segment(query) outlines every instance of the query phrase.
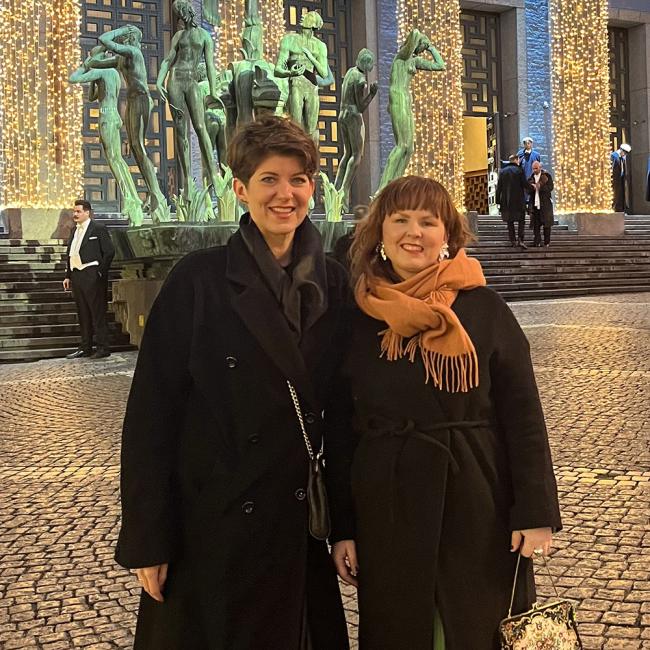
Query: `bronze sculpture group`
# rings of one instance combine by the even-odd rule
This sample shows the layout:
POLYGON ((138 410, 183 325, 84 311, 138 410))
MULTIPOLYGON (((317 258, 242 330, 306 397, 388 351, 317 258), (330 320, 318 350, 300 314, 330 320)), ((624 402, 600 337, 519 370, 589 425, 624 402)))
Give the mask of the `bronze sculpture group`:
MULTIPOLYGON (((225 182, 229 177, 225 164, 228 142, 235 128, 264 113, 287 114, 319 144, 320 89, 335 83, 325 43, 316 35, 324 22, 316 10, 303 14, 298 31, 284 34, 274 63, 263 58, 263 29, 257 0, 247 0, 240 60, 231 62, 227 69, 220 72, 215 69, 212 36, 197 23, 195 11, 190 0, 173 0, 173 12, 183 26, 175 33, 155 83, 162 100, 168 103, 174 124, 176 154, 179 164, 179 202, 186 206, 199 199, 191 176, 189 130, 191 121, 201 152, 206 218, 234 219, 236 215, 222 214, 224 205, 235 205, 224 198, 225 182), (208 191, 212 190, 221 209, 214 215, 208 191)), ((145 139, 153 103, 149 89, 146 66, 141 47, 142 33, 136 26, 128 25, 99 36, 99 42, 80 67, 69 76, 70 83, 90 83, 89 100, 100 103, 99 136, 110 168, 124 199, 123 212, 132 225, 140 225, 147 214, 154 223, 170 221, 170 208, 157 181, 154 165, 146 153, 145 139), (126 86, 126 104, 124 120, 129 145, 147 189, 147 199, 143 205, 121 151, 121 118, 117 107, 122 75, 126 86)), ((394 178, 404 174, 413 150, 414 130, 410 81, 418 70, 445 70, 444 60, 423 33, 414 28, 397 53, 391 67, 388 108, 395 138, 378 190, 394 178), (429 51, 431 58, 421 56, 429 51)), ((334 183, 327 182, 328 196, 337 196, 335 211, 348 211, 350 191, 364 153, 365 133, 363 114, 377 93, 378 83, 367 83, 375 62, 374 54, 364 47, 358 54, 355 65, 346 72, 342 86, 337 129, 344 148, 334 183)), ((207 11, 213 25, 220 20, 214 11, 207 11)))

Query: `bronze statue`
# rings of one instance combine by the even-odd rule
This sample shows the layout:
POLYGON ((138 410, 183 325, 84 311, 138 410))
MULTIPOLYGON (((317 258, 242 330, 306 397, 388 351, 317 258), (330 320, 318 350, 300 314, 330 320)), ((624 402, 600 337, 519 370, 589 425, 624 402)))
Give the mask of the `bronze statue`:
POLYGON ((358 54, 355 66, 349 69, 344 78, 341 91, 341 100, 338 119, 339 133, 343 143, 343 156, 340 160, 334 185, 336 189, 343 189, 343 208, 346 212, 349 208, 349 195, 351 186, 363 156, 365 139, 365 126, 363 118, 363 113, 377 93, 377 82, 371 83, 367 94, 368 85, 366 76, 374 67, 374 54, 364 47, 358 54))

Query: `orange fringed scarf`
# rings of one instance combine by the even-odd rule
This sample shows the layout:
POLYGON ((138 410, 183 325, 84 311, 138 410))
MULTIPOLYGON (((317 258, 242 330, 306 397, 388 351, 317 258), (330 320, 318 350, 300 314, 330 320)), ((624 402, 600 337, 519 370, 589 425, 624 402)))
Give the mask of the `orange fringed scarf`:
POLYGON ((354 295, 359 306, 368 316, 387 322, 389 328, 381 331, 381 356, 385 355, 390 362, 407 355, 412 363, 419 348, 425 369, 425 384, 430 378, 434 386, 449 392, 465 392, 478 386, 479 380, 478 360, 473 343, 451 307, 460 290, 472 289, 487 284, 479 261, 468 257, 462 248, 454 258, 442 261, 401 282, 393 284, 377 277, 360 276, 354 295), (405 346, 405 338, 410 339, 405 346))

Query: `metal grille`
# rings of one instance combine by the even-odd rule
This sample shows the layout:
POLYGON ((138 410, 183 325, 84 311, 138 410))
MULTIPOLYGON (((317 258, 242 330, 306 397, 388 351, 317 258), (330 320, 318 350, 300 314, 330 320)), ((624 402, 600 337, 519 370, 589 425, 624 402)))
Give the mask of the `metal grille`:
MULTIPOLYGON (((171 0, 82 0, 81 48, 83 56, 98 43, 98 35, 129 23, 135 25, 143 31, 142 49, 148 69, 149 86, 155 103, 151 115, 147 137, 145 144, 165 194, 175 191, 176 167, 174 159, 173 135, 171 115, 159 102, 155 84, 159 66, 171 42, 171 0)), ((84 108, 83 131, 83 151, 85 166, 84 184, 86 197, 92 202, 95 209, 100 212, 115 212, 120 210, 122 198, 106 161, 98 136, 98 109, 96 104, 86 102, 84 108)), ((123 154, 142 198, 146 196, 146 187, 129 149, 125 130, 123 129, 123 154)), ((123 88, 120 97, 120 113, 124 116, 125 91, 123 88)))
POLYGON ((609 27, 609 57, 610 79, 610 138, 613 150, 617 149, 621 143, 629 142, 630 127, 629 106, 629 63, 628 33, 626 28, 609 27))
POLYGON ((461 16, 461 26, 463 34, 463 55, 464 69, 462 81, 464 104, 464 111, 465 115, 486 116, 499 112, 500 79, 499 50, 499 15, 480 12, 462 11, 461 16))
POLYGON ((285 2, 285 19, 290 28, 299 24, 301 16, 309 11, 318 11, 323 18, 324 24, 317 36, 326 43, 329 58, 329 62, 335 81, 330 88, 320 90, 320 116, 319 121, 321 168, 333 182, 335 177, 340 155, 337 128, 337 117, 340 100, 340 82, 349 66, 354 65, 355 60, 351 42, 351 3, 344 0, 290 1, 285 2))

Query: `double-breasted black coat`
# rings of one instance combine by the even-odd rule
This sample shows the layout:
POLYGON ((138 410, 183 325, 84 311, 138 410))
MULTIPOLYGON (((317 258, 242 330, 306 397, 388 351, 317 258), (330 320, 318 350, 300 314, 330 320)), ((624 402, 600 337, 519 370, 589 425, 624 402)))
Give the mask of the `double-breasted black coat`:
MULTIPOLYGON (((551 195, 554 188, 553 179, 549 172, 542 170, 540 178, 540 186, 539 190, 540 202, 539 214, 541 221, 540 225, 547 227, 551 227, 554 223, 553 204, 551 195)), ((535 179, 534 174, 528 178, 530 197, 529 199, 531 208, 531 211, 535 203, 535 179)))
POLYGON ((501 218, 505 222, 516 222, 525 218, 525 198, 529 189, 525 175, 521 167, 514 163, 507 163, 502 169, 498 178, 496 190, 496 202, 500 207, 501 218))
POLYGON ((325 543, 309 538, 307 502, 308 457, 286 382, 290 380, 297 389, 308 433, 316 450, 330 425, 328 403, 332 379, 340 360, 338 340, 346 335, 343 303, 348 291, 345 271, 335 261, 327 260, 328 311, 297 341, 239 233, 234 234, 227 246, 191 253, 174 267, 151 311, 140 351, 124 421, 121 478, 123 519, 115 558, 123 567, 135 568, 170 563, 162 605, 143 592, 134 647, 161 650, 298 650, 305 608, 314 650, 348 648, 346 626, 335 571, 325 543))
MULTIPOLYGON (((529 345, 512 312, 495 292, 485 287, 460 292, 452 307, 477 348, 480 374, 480 385, 466 393, 447 393, 425 383, 421 359, 412 364, 406 357, 393 363, 379 357, 379 332, 388 326, 357 310, 352 321, 352 334, 342 382, 350 393, 355 417, 355 435, 347 450, 332 457, 338 475, 344 476, 343 464, 350 463, 351 493, 346 498, 343 481, 339 486, 336 537, 356 539, 359 564, 360 650, 432 650, 434 614, 437 607, 443 623, 447 650, 493 650, 499 647, 497 632, 500 620, 506 616, 514 577, 516 554, 510 551, 511 530, 551 526, 556 529, 561 526, 556 489, 544 420, 529 354, 529 345)), ((515 611, 522 611, 535 600, 530 561, 524 559, 525 570, 520 574, 515 611)))

